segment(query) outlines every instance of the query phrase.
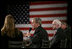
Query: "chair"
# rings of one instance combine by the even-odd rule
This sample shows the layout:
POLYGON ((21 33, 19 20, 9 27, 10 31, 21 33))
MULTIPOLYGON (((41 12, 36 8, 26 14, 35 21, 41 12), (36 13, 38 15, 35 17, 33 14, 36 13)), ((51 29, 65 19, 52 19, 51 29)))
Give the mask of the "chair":
POLYGON ((9 41, 8 43, 8 47, 11 48, 22 48, 23 47, 22 43, 23 45, 23 41, 9 41))
POLYGON ((61 40, 60 48, 66 48, 67 46, 67 39, 63 40, 61 40))
POLYGON ((42 47, 40 48, 49 48, 49 41, 43 40, 42 41, 42 47))

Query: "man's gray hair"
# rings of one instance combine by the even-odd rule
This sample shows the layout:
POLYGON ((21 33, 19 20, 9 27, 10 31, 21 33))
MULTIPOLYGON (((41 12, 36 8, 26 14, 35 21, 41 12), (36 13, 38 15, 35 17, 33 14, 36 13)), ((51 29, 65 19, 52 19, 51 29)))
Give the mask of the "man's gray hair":
POLYGON ((54 24, 58 24, 60 28, 61 26, 61 21, 57 19, 56 19, 51 23, 54 24))
POLYGON ((36 23, 39 23, 41 26, 41 19, 38 17, 33 18, 35 19, 36 23))

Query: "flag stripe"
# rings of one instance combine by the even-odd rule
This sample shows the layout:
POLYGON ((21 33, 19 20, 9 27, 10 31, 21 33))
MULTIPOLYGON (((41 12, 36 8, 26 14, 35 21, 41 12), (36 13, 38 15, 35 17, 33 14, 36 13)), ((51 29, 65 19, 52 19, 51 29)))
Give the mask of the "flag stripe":
POLYGON ((36 11, 30 12, 30 15, 45 15, 48 14, 46 15, 51 14, 63 14, 68 12, 65 10, 56 10, 54 11, 36 11))
POLYGON ((35 17, 63 17, 68 15, 65 13, 63 14, 54 14, 42 15, 30 15, 30 18, 35 17))
MULTIPOLYGON (((18 28, 23 28, 21 27, 25 28, 32 27, 31 24, 16 24, 15 27, 18 28)), ((42 24, 42 27, 52 27, 52 24, 42 24)))
MULTIPOLYGON (((51 37, 55 34, 48 34, 49 37, 51 37)), ((31 34, 32 36, 34 35, 32 34, 31 34)))
POLYGON ((47 8, 35 9, 30 9, 30 13, 32 11, 45 11, 56 10, 67 10, 67 7, 56 7, 52 8, 47 8))
POLYGON ((47 4, 57 4, 68 3, 65 1, 47 1, 49 2, 45 1, 41 1, 43 2, 31 2, 30 5, 38 5, 42 4, 40 5, 47 4))
POLYGON ((38 9, 45 8, 49 8, 60 7, 67 7, 67 6, 66 2, 65 4, 49 4, 37 5, 30 5, 30 9, 38 9))
MULTIPOLYGON (((29 30, 31 28, 27 27, 29 28, 18 28, 21 30, 29 30)), ((44 27, 45 30, 54 30, 50 27, 51 28, 46 28, 44 27)))
MULTIPOLYGON (((42 21, 42 24, 52 24, 52 21, 42 21)), ((61 20, 59 21, 66 22, 66 20, 65 20, 61 20)))

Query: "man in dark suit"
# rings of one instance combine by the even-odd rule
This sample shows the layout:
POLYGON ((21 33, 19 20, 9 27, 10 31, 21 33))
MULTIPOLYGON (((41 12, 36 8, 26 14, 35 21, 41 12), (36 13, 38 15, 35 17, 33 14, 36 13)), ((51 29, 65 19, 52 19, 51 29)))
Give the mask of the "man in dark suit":
POLYGON ((50 43, 50 46, 48 47, 53 48, 60 48, 60 43, 62 38, 63 38, 62 34, 63 30, 59 27, 61 27, 61 22, 57 19, 52 22, 53 28, 55 30, 57 30, 55 34, 50 43))
MULTIPOLYGON (((63 22, 62 21, 61 29, 62 27, 63 31, 65 42, 65 48, 71 48, 71 28, 67 23, 63 22)), ((62 47, 64 47, 63 45, 62 47)), ((62 44, 63 44, 63 43, 62 42, 62 44)))
POLYGON ((56 29, 57 31, 50 43, 50 48, 70 48, 71 40, 70 41, 71 37, 71 28, 66 25, 66 23, 63 23, 58 20, 54 20, 52 23, 53 25, 53 29, 56 29))
POLYGON ((30 36, 30 38, 32 42, 29 46, 29 48, 41 48, 42 47, 42 43, 43 41, 47 41, 48 43, 47 49, 49 45, 49 42, 48 35, 46 31, 46 30, 41 27, 41 19, 39 18, 35 18, 33 19, 31 25, 32 23, 32 28, 35 29, 35 32, 33 36, 31 37, 29 32, 27 35, 30 36))

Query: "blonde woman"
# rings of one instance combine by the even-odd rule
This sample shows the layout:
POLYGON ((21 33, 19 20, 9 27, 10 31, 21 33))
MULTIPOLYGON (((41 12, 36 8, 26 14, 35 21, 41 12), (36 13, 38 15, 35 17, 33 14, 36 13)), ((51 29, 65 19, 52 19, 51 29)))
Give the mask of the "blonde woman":
POLYGON ((8 47, 8 43, 9 39, 11 41, 22 41, 23 39, 23 35, 21 31, 20 31, 16 28, 15 27, 14 20, 13 16, 9 14, 9 15, 6 16, 5 19, 4 25, 1 30, 1 38, 2 36, 1 40, 3 40, 3 44, 4 48, 6 47, 7 48, 8 47))

